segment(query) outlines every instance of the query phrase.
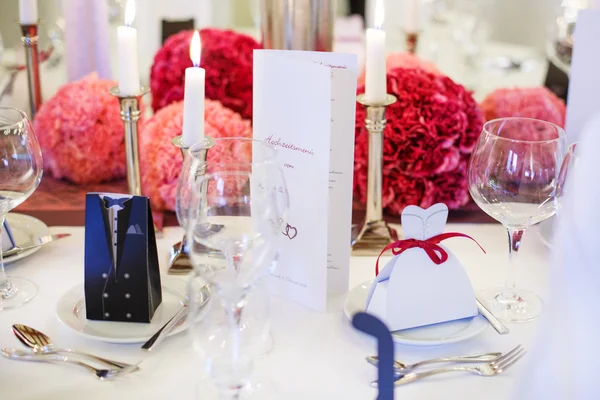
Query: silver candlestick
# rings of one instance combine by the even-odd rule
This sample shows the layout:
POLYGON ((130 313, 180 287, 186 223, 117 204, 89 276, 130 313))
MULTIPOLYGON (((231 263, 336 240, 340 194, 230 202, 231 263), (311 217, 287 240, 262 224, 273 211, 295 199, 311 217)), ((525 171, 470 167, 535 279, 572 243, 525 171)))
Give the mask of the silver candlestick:
MULTIPOLYGON (((171 249, 171 256, 169 264, 168 274, 177 275, 185 275, 192 271, 193 267, 190 259, 189 248, 187 244, 186 231, 181 241, 173 245, 171 249)), ((205 136, 202 146, 194 156, 202 162, 198 170, 193 172, 196 176, 205 174, 206 169, 207 155, 208 151, 215 145, 214 139, 209 136, 205 136)), ((181 150, 183 163, 182 170, 180 173, 179 191, 184 183, 180 179, 188 179, 188 174, 193 171, 184 171, 186 165, 186 157, 191 157, 188 150, 191 148, 184 143, 181 135, 172 139, 172 144, 181 150)), ((180 225, 185 228, 185 216, 181 214, 186 211, 180 209, 179 203, 177 206, 177 215, 180 225)), ((206 248, 207 253, 212 251, 206 248)), ((198 246, 195 251, 200 251, 198 246)), ((178 192, 178 199, 180 195, 178 192)))
POLYGON ((134 95, 122 95, 117 87, 110 88, 110 94, 118 98, 120 102, 120 112, 121 118, 124 123, 124 131, 127 167, 127 177, 129 193, 133 195, 142 196, 141 185, 139 156, 138 143, 138 120, 140 119, 141 113, 139 106, 140 102, 142 96, 149 92, 149 89, 141 87, 139 92, 134 95))
POLYGON ((398 239, 397 233, 383 220, 382 205, 382 179, 383 157, 383 133, 387 122, 385 117, 386 107, 396 102, 396 97, 388 94, 385 103, 374 103, 367 101, 364 94, 357 96, 357 101, 365 107, 366 113, 365 126, 369 134, 367 193, 366 215, 365 221, 358 234, 352 243, 352 255, 367 256, 378 255, 384 247, 398 239))
POLYGON ((26 64, 28 82, 31 118, 34 118, 35 115, 42 103, 42 97, 40 75, 39 66, 40 68, 40 60, 38 48, 38 24, 29 24, 25 25, 21 25, 22 35, 21 39, 25 50, 26 64))

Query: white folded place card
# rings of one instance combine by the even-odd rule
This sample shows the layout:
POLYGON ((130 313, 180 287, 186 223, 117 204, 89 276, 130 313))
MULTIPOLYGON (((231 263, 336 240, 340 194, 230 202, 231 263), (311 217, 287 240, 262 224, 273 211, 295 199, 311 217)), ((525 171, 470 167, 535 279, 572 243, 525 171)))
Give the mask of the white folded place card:
POLYGON ((569 143, 578 141, 584 128, 593 116, 598 112, 597 99, 600 92, 600 52, 598 52, 598 37, 600 37, 600 10, 581 10, 578 14, 576 26, 574 46, 573 51, 567 104, 566 127, 567 139, 569 143))
POLYGON ((277 157, 285 176, 289 195, 290 211, 282 234, 286 236, 276 271, 271 275, 269 288, 272 292, 320 311, 325 311, 328 291, 347 292, 349 283, 349 273, 355 116, 356 100, 357 56, 348 54, 294 51, 254 50, 254 108, 253 112, 254 138, 263 141, 277 149, 277 157))
POLYGON ((2 233, 2 251, 6 251, 11 249, 16 246, 16 244, 12 233, 9 225, 7 221, 5 221, 3 226, 2 233))
POLYGON ((478 314, 474 292, 470 281, 461 263, 449 250, 434 239, 428 248, 434 249, 439 246, 438 250, 434 250, 442 261, 438 265, 427 252, 423 243, 443 233, 448 215, 448 208, 443 204, 437 204, 426 210, 413 206, 406 207, 402 214, 402 229, 405 237, 406 249, 392 259, 377 276, 371 287, 367 300, 366 308, 368 312, 383 320, 392 331, 401 330, 455 320, 474 316, 478 314), (447 255, 445 261, 439 249, 447 255))

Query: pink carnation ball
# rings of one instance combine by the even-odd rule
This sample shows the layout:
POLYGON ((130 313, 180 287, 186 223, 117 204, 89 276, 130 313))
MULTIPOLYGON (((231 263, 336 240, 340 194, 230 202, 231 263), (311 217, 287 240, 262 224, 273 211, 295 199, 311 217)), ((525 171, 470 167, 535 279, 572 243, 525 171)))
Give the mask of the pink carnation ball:
MULTIPOLYGON (((386 70, 389 71, 398 68, 408 68, 421 69, 436 75, 442 75, 440 71, 435 66, 433 63, 426 61, 411 53, 407 52, 401 52, 397 53, 391 53, 386 56, 386 70)), ((358 79, 358 86, 365 84, 366 71, 364 68, 358 79)))
MULTIPOLYGON (((182 134, 183 120, 183 102, 175 102, 163 108, 147 121, 140 137, 140 150, 142 190, 144 195, 149 196, 154 211, 170 210, 175 212, 177 183, 182 166, 182 152, 171 143, 171 139, 182 134)), ((244 119, 237 113, 223 106, 220 102, 207 99, 205 103, 205 134, 214 138, 235 137, 251 137, 252 133, 250 121, 244 119)), ((226 162, 236 160, 251 160, 251 146, 239 151, 232 151, 227 154, 208 151, 208 161, 226 162)))
POLYGON ((514 117, 524 117, 537 119, 553 123, 561 127, 565 126, 566 108, 565 103, 552 92, 548 89, 544 87, 536 87, 534 88, 524 88, 498 89, 489 94, 481 103, 481 107, 486 121, 499 118, 514 117))
POLYGON ((124 178, 126 173, 123 125, 120 115, 120 108, 118 99, 109 94, 109 88, 116 86, 116 82, 100 79, 94 73, 78 81, 66 84, 50 99, 45 102, 35 116, 34 128, 43 153, 45 171, 57 179, 64 179, 77 184, 96 183, 124 178))

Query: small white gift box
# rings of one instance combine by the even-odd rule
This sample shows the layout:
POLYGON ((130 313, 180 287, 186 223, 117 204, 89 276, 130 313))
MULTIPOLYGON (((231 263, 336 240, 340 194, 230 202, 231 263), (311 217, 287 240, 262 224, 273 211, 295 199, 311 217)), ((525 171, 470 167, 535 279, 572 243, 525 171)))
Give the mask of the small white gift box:
POLYGON ((471 317, 478 314, 474 292, 470 281, 461 263, 450 251, 438 242, 453 237, 469 237, 463 234, 453 233, 443 234, 449 210, 445 204, 436 204, 426 210, 413 206, 406 207, 402 214, 402 228, 405 239, 388 246, 396 255, 378 274, 370 289, 367 299, 367 311, 384 321, 392 331, 401 330, 471 317))

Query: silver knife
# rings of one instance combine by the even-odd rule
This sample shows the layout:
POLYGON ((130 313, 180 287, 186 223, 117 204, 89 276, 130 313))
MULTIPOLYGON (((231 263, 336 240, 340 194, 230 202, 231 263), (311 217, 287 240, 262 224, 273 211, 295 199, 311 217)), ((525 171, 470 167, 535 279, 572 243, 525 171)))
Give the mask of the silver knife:
POLYGON ((71 236, 71 234, 67 233, 65 234, 58 234, 39 237, 35 241, 31 241, 23 244, 19 246, 16 246, 8 250, 3 252, 3 257, 7 257, 29 250, 42 246, 51 242, 71 236))
POLYGON ((502 335, 509 333, 509 329, 487 308, 483 304, 480 300, 476 298, 477 307, 479 311, 488 321, 497 332, 502 335))

